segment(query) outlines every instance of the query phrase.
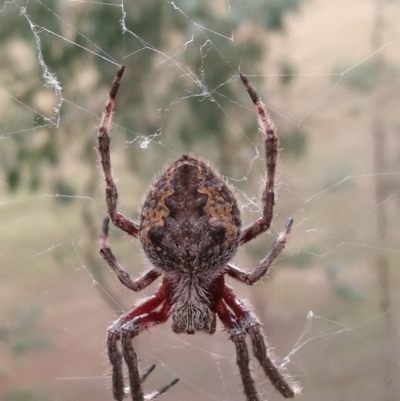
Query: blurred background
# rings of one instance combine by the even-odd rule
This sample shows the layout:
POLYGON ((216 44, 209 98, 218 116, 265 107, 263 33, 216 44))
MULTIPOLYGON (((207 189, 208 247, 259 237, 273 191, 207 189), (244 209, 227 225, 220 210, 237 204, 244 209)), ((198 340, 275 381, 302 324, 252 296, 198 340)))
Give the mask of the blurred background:
MULTIPOLYGON (((248 270, 254 269, 289 216, 296 220, 286 248, 267 278, 251 288, 228 279, 239 296, 252 302, 272 346, 304 389, 298 400, 396 401, 400 392, 399 317, 400 159, 400 2, 392 0, 324 0, 182 1, 70 1, 8 0, 0 4, 0 118, 1 130, 0 153, 0 399, 7 401, 112 400, 105 344, 107 326, 118 316, 155 290, 157 283, 137 295, 125 289, 98 255, 98 238, 105 207, 104 183, 96 152, 96 127, 118 64, 126 66, 113 121, 111 157, 120 195, 119 211, 133 218, 137 217, 143 196, 160 168, 186 151, 206 157, 236 189, 246 225, 260 216, 259 197, 264 176, 263 140, 257 129, 256 112, 237 74, 245 72, 267 105, 278 128, 281 148, 277 182, 278 199, 271 231, 241 249, 233 262, 248 270)), ((220 327, 215 335, 174 335, 168 323, 140 335, 134 342, 143 367, 157 362, 157 369, 146 382, 145 390, 153 389, 177 376, 182 380, 162 398, 166 400, 244 400, 235 362, 234 346, 220 327)), ((135 277, 148 266, 138 242, 113 228, 109 240, 122 265, 135 277)), ((254 362, 253 370, 261 397, 272 401, 281 399, 254 362)))

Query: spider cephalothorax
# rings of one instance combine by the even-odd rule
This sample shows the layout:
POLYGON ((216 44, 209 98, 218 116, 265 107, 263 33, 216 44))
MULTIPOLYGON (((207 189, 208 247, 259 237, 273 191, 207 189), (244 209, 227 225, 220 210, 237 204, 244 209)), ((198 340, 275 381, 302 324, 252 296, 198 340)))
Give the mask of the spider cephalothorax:
POLYGON ((251 274, 229 263, 239 246, 255 238, 269 228, 272 220, 275 195, 274 185, 278 140, 272 121, 246 76, 240 75, 255 106, 258 114, 261 130, 265 136, 265 149, 267 169, 267 178, 262 196, 262 216, 247 228, 242 229, 240 214, 236 199, 228 185, 206 162, 190 155, 184 155, 167 167, 152 186, 144 202, 139 225, 117 211, 118 192, 111 171, 108 131, 117 91, 125 67, 120 67, 114 81, 103 115, 98 135, 98 147, 106 182, 106 196, 109 217, 104 219, 100 244, 100 254, 115 272, 122 284, 134 291, 140 291, 162 275, 162 281, 155 293, 140 304, 117 319, 108 329, 107 348, 112 370, 112 386, 115 400, 120 401, 130 392, 133 401, 154 400, 176 383, 177 379, 151 393, 144 395, 141 385, 153 369, 155 364, 140 374, 137 357, 131 339, 147 328, 162 323, 171 318, 173 332, 193 334, 198 330, 213 334, 216 329, 216 316, 220 319, 236 349, 237 363, 247 401, 260 401, 250 369, 250 359, 245 337, 249 335, 255 357, 274 386, 284 397, 289 398, 299 392, 299 388, 273 359, 257 318, 235 295, 230 287, 225 284, 224 276, 228 275, 242 282, 251 285, 263 277, 284 247, 294 220, 289 219, 266 256, 251 274), (134 281, 118 262, 107 244, 109 219, 118 227, 141 241, 143 248, 153 267, 134 281), (129 377, 128 392, 124 385, 122 355, 127 366, 129 377), (119 346, 121 342, 122 356, 119 346))

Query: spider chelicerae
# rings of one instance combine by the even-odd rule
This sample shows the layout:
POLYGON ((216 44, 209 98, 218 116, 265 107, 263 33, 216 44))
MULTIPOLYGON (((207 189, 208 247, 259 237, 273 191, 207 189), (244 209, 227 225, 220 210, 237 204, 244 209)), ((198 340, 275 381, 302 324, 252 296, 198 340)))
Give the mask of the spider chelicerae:
POLYGON ((272 121, 260 99, 244 74, 239 75, 256 107, 260 129, 265 137, 265 147, 267 176, 262 195, 262 216, 248 227, 242 229, 240 210, 231 189, 220 175, 212 169, 207 162, 191 155, 185 154, 168 166, 151 187, 144 202, 139 223, 129 219, 117 211, 118 192, 112 173, 109 148, 110 140, 108 133, 116 96, 124 70, 122 65, 116 75, 103 114, 98 133, 98 148, 106 182, 106 198, 109 217, 104 218, 100 246, 100 254, 113 270, 122 284, 135 292, 140 291, 162 276, 162 281, 154 294, 120 317, 108 328, 107 347, 108 355, 112 368, 112 388, 114 400, 121 401, 129 392, 133 401, 154 400, 178 382, 178 378, 150 393, 144 394, 142 384, 155 367, 155 364, 140 373, 137 355, 132 345, 132 339, 144 330, 172 319, 172 330, 176 333, 193 334, 198 331, 214 334, 216 327, 216 316, 218 316, 236 349, 236 359, 247 401, 260 401, 250 369, 250 358, 245 336, 250 336, 254 355, 275 388, 286 398, 290 398, 300 391, 298 386, 277 362, 268 346, 259 321, 255 315, 234 293, 224 281, 225 274, 250 286, 263 277, 284 247, 293 223, 291 217, 277 237, 267 255, 251 274, 230 263, 238 247, 257 237, 269 228, 272 220, 275 200, 274 184, 278 146, 278 138, 272 121), (117 227, 141 241, 142 246, 153 267, 136 279, 132 279, 120 264, 107 244, 110 219, 117 227), (124 385, 123 358, 128 369, 128 386, 124 385))

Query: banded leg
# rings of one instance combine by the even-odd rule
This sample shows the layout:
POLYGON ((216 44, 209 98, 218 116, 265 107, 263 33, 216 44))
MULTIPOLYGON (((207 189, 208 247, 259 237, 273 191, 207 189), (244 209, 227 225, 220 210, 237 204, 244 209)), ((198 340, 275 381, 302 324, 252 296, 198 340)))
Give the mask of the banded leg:
POLYGON ((261 401, 257 393, 254 380, 251 374, 250 365, 250 359, 248 349, 246 342, 246 333, 240 326, 233 315, 228 309, 225 303, 221 300, 218 305, 216 311, 220 319, 229 335, 230 339, 234 342, 236 350, 236 360, 239 370, 245 395, 248 401, 261 401))
MULTIPOLYGON (((165 300, 163 287, 161 284, 155 294, 130 311, 123 315, 112 324, 109 328, 107 342, 108 355, 112 368, 112 383, 114 400, 121 401, 125 398, 127 393, 124 386, 124 382, 122 360, 123 355, 128 367, 130 378, 130 392, 134 401, 143 400, 143 393, 141 389, 141 385, 148 376, 154 370, 155 365, 150 366, 140 376, 138 366, 137 357, 132 347, 131 338, 152 325, 161 323, 168 319, 168 315, 169 307, 164 306, 160 311, 154 312, 165 300), (121 340, 123 350, 122 355, 118 348, 118 341, 121 340)), ((161 394, 178 381, 177 379, 167 385, 162 387, 154 393, 161 394)), ((156 399, 152 394, 151 397, 145 399, 156 399)))
POLYGON ((264 372, 276 389, 286 398, 293 398, 295 394, 300 392, 300 388, 289 375, 285 369, 279 366, 277 358, 273 354, 271 350, 268 351, 267 342, 262 332, 260 323, 256 317, 233 292, 230 287, 225 286, 223 298, 228 305, 233 311, 241 327, 249 334, 252 344, 253 352, 264 372))
POLYGON ((119 228, 131 235, 137 237, 139 229, 136 223, 126 217, 117 211, 118 193, 117 188, 112 173, 110 154, 110 138, 108 135, 108 131, 110 127, 112 114, 116 96, 124 70, 124 66, 121 66, 118 70, 113 82, 103 113, 98 133, 98 149, 106 183, 106 198, 108 210, 108 213, 113 223, 119 228))
POLYGON ((247 272, 242 270, 238 267, 228 263, 225 269, 225 273, 234 278, 240 281, 249 285, 253 284, 263 277, 269 270, 272 264, 276 259, 284 248, 288 237, 290 233, 293 222, 293 220, 289 219, 284 228, 279 234, 265 258, 260 262, 256 269, 252 272, 247 272))
POLYGON ((276 129, 268 112, 254 89, 245 74, 240 74, 240 77, 246 88, 256 108, 260 129, 265 135, 265 151, 267 176, 264 189, 262 195, 262 203, 263 209, 262 216, 256 221, 242 231, 240 238, 240 243, 243 244, 255 238, 264 232, 270 227, 273 215, 275 200, 275 193, 274 188, 275 182, 276 166, 278 151, 278 146, 279 142, 276 133, 276 129))
POLYGON ((166 302, 161 309, 161 310, 141 315, 125 324, 121 329, 121 337, 122 353, 126 364, 128 368, 129 378, 129 385, 131 396, 133 401, 149 401, 154 400, 164 393, 179 381, 178 377, 174 379, 171 382, 148 394, 144 394, 142 388, 143 376, 141 376, 139 372, 137 355, 132 344, 132 339, 145 329, 163 323, 168 319, 170 307, 166 302))
POLYGON ((103 219, 102 231, 100 239, 100 254, 107 263, 113 270, 117 276, 120 282, 126 287, 136 292, 143 289, 149 285, 161 275, 160 272, 153 268, 144 273, 142 276, 134 280, 130 276, 118 262, 110 247, 108 245, 109 219, 108 216, 103 219))

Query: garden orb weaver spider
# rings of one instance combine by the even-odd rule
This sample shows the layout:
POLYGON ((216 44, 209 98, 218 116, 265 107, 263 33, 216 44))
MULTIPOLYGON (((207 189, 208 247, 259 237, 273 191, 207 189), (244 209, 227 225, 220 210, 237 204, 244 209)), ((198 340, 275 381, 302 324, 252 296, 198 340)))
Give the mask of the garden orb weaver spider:
POLYGON ((236 349, 236 359, 245 395, 248 401, 260 401, 250 369, 250 358, 245 335, 250 337, 254 355, 275 388, 286 398, 291 398, 301 390, 283 368, 279 367, 272 357, 258 319, 224 282, 225 274, 251 286, 264 276, 284 247, 293 223, 291 217, 276 239, 267 255, 252 273, 243 271, 230 262, 239 246, 257 237, 269 228, 272 220, 275 200, 274 186, 278 141, 273 123, 255 91, 244 74, 239 75, 256 107, 261 132, 265 135, 265 147, 267 176, 262 196, 262 217, 246 228, 242 229, 239 207, 231 189, 218 173, 213 170, 207 162, 191 155, 185 154, 168 166, 153 184, 144 202, 138 224, 117 211, 118 192, 112 173, 109 148, 110 140, 108 133, 116 96, 124 70, 122 65, 116 75, 102 117, 98 133, 98 149, 106 183, 106 196, 108 215, 103 222, 100 244, 100 254, 116 274, 122 284, 135 292, 140 291, 162 275, 162 281, 155 293, 137 306, 121 316, 108 328, 107 347, 108 355, 112 368, 112 388, 114 399, 120 401, 130 392, 133 401, 154 400, 178 382, 177 378, 152 393, 144 394, 142 384, 155 367, 155 364, 140 374, 137 355, 132 345, 132 339, 145 329, 163 323, 172 317, 172 330, 176 333, 193 334, 199 330, 213 335, 216 329, 216 316, 220 319, 236 349), (145 252, 153 267, 136 279, 132 279, 119 263, 107 243, 110 219, 118 228, 139 239, 145 252), (129 386, 124 386, 123 358, 127 366, 129 386))

